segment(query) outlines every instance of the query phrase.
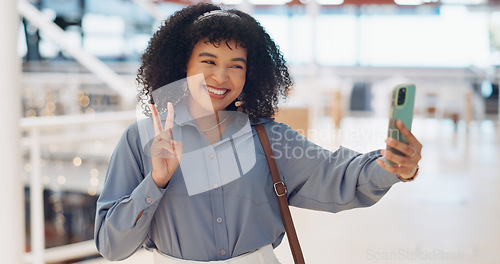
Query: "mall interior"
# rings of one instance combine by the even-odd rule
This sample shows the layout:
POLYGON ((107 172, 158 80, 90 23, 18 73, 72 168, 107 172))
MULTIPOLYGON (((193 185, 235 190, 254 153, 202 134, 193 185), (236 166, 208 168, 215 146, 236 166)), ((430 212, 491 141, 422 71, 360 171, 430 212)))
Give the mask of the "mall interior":
MULTIPOLYGON (((0 5, 0 26, 3 39, 0 43, 2 129, 0 133, 0 165, 3 169, 0 199, 2 204, 0 258, 2 263, 64 264, 71 263, 97 264, 112 263, 99 255, 94 242, 94 225, 97 200, 104 184, 109 159, 124 130, 138 119, 137 86, 136 78, 141 55, 161 22, 185 6, 202 2, 210 2, 249 13, 259 21, 279 46, 288 64, 295 83, 289 97, 281 102, 275 121, 286 123, 323 148, 334 151, 343 146, 363 153, 385 148, 392 90, 399 85, 414 84, 416 88, 412 132, 423 145, 419 175, 415 181, 395 184, 379 203, 367 208, 350 210, 334 214, 290 207, 307 263, 458 263, 500 263, 500 0, 115 0, 1 0, 0 5)), ((153 263, 152 254, 143 248, 129 258, 116 263, 153 263)), ((275 251, 282 264, 294 263, 285 238, 275 251)))

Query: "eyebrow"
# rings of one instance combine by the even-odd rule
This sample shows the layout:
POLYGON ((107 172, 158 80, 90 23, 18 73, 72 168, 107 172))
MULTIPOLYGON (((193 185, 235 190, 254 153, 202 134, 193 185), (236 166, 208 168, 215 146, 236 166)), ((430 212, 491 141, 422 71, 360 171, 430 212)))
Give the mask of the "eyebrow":
MULTIPOLYGON (((198 55, 200 57, 205 57, 203 56, 208 57, 217 58, 217 56, 213 54, 207 52, 203 52, 198 55)), ((238 61, 242 62, 246 64, 247 62, 247 60, 243 58, 239 57, 235 58, 234 58, 230 61, 238 61)))

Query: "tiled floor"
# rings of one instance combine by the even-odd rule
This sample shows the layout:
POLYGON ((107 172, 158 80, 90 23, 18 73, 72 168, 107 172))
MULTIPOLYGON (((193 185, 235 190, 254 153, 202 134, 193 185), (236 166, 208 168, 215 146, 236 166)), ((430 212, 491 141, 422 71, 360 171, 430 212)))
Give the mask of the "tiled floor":
MULTIPOLYGON (((413 130, 424 146, 419 179, 411 183, 397 183, 379 203, 369 208, 352 210, 334 214, 291 208, 307 263, 334 263, 338 264, 385 263, 500 263, 500 133, 498 127, 492 121, 472 122, 467 132, 462 122, 455 131, 452 121, 416 118, 414 122, 413 130)), ((342 121, 342 127, 335 135, 328 120, 321 122, 310 138, 327 148, 334 149, 340 144, 363 152, 384 147, 387 123, 385 119, 361 118, 348 118, 342 121)), ((293 263, 286 239, 275 251, 283 264, 293 263)), ((148 263, 152 258, 147 252, 141 252, 124 263, 148 263)), ((107 263, 101 259, 91 263, 107 263)))

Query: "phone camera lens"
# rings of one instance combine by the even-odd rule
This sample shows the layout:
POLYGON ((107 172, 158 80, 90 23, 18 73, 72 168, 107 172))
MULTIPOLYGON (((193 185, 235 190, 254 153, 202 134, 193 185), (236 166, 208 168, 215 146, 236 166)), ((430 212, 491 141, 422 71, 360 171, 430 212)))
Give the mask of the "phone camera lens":
POLYGON ((400 90, 399 88, 398 97, 397 104, 399 105, 403 105, 405 101, 406 95, 406 88, 401 88, 400 90))

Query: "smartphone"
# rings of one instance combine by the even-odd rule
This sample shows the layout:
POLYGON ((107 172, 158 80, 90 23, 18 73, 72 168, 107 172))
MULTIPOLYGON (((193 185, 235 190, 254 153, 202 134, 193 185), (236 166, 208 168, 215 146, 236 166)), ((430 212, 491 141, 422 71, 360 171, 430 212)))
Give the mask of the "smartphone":
MULTIPOLYGON (((408 129, 411 130, 411 127, 413 118, 413 114, 415 95, 415 89, 416 89, 414 84, 408 84, 406 85, 398 85, 393 89, 389 117, 388 137, 393 138, 401 142, 408 144, 407 140, 396 126, 396 120, 401 120, 408 129)), ((405 156, 404 154, 397 150, 387 146, 387 149, 399 155, 405 156)), ((391 160, 385 160, 386 164, 392 166, 396 165, 391 160)))

